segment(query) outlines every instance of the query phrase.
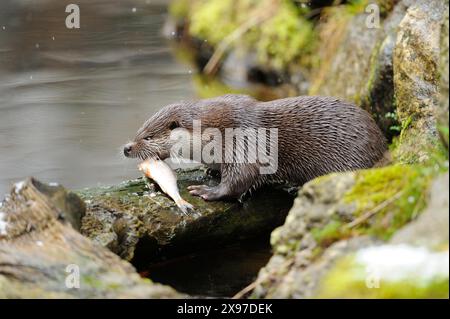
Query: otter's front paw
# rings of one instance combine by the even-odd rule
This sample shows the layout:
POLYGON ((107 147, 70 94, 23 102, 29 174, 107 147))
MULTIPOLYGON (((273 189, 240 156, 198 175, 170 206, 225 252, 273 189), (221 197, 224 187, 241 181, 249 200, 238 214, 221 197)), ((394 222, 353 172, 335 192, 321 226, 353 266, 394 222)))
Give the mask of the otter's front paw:
POLYGON ((212 201, 220 199, 223 195, 220 191, 219 187, 212 187, 205 185, 191 185, 193 186, 188 186, 188 189, 191 195, 198 196, 207 201, 212 201))

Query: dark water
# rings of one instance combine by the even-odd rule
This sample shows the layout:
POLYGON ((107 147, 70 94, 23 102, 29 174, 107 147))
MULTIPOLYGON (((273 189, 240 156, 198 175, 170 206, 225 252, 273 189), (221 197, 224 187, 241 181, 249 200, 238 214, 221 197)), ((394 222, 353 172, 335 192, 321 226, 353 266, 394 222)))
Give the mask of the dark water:
POLYGON ((69 188, 74 189, 101 184, 111 184, 139 175, 135 167, 136 163, 122 158, 120 146, 132 137, 143 121, 161 107, 176 100, 192 98, 193 94, 190 68, 176 61, 168 44, 161 35, 161 30, 166 17, 167 6, 164 0, 78 0, 81 16, 81 28, 69 30, 65 25, 65 6, 75 1, 55 0, 1 0, 0 5, 0 195, 6 193, 11 184, 28 176, 34 176, 46 182, 59 182, 69 188))
POLYGON ((192 296, 207 297, 231 297, 255 280, 260 269, 266 265, 271 256, 271 252, 268 235, 264 237, 223 247, 214 249, 201 251, 197 253, 162 262, 156 263, 148 266, 146 271, 141 272, 141 275, 148 277, 156 282, 169 285, 181 292, 186 293, 192 296))

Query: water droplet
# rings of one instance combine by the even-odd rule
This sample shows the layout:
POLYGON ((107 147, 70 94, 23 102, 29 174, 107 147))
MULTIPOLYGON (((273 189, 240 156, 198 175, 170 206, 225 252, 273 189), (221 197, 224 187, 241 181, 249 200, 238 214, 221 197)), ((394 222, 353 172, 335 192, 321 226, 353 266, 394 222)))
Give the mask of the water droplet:
POLYGON ((39 43, 36 43, 35 46, 37 48, 41 47, 40 46, 39 43))
POLYGON ((132 12, 134 13, 138 10, 135 8, 136 7, 132 8, 132 12))
POLYGON ((1 27, 3 28, 1 29, 6 30, 6 27, 4 26, 1 27))

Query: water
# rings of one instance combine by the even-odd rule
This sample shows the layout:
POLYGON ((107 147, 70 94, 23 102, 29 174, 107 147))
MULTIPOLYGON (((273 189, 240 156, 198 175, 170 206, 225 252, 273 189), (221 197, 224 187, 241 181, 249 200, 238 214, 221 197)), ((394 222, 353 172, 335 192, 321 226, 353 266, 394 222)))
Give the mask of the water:
POLYGON ((65 6, 74 1, 52 0, 1 0, 0 5, 0 194, 6 193, 12 184, 31 175, 45 182, 59 182, 68 188, 75 189, 102 184, 113 184, 139 175, 134 161, 125 159, 121 154, 121 145, 132 138, 144 120, 164 105, 180 100, 194 97, 190 68, 176 61, 168 44, 160 33, 166 17, 167 5, 164 0, 78 0, 81 16, 81 28, 77 30, 65 28, 65 6))
POLYGON ((201 250, 195 253, 164 261, 154 263, 146 267, 140 274, 156 282, 169 285, 178 291, 192 296, 205 297, 214 297, 227 298, 232 297, 255 280, 260 269, 266 265, 272 255, 269 240, 269 236, 266 235, 261 238, 257 238, 220 247, 208 250, 201 250))

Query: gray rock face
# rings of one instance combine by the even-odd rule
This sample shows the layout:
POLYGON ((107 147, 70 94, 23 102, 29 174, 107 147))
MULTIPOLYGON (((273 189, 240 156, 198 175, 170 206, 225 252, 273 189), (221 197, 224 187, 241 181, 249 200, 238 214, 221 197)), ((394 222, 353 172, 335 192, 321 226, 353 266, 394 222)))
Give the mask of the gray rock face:
POLYGON ((184 297, 169 287, 153 283, 140 277, 133 266, 108 250, 96 244, 79 234, 71 225, 77 215, 72 213, 79 212, 80 200, 75 194, 66 191, 61 187, 53 187, 30 179, 15 187, 0 206, 0 298, 176 298, 184 297))
POLYGON ((352 172, 345 174, 337 174, 330 178, 326 177, 319 180, 305 184, 301 190, 291 209, 284 225, 272 232, 271 241, 276 253, 287 255, 296 249, 303 249, 307 248, 311 250, 315 248, 317 244, 311 232, 312 228, 322 228, 334 217, 339 214, 346 219, 352 216, 354 209, 341 201, 347 191, 349 191, 355 182, 355 176, 352 172))
POLYGON ((286 259, 278 255, 273 256, 266 267, 261 270, 257 280, 259 282, 254 291, 252 297, 277 298, 294 298, 298 299, 315 297, 323 278, 334 265, 337 260, 342 257, 361 248, 372 246, 378 242, 368 237, 361 237, 348 240, 343 240, 333 244, 320 256, 314 258, 314 251, 307 249, 296 252, 295 256, 291 259, 286 259))
POLYGON ((317 76, 313 80, 311 94, 332 95, 355 102, 372 114, 380 127, 388 137, 394 136, 403 125, 402 140, 403 146, 396 153, 396 157, 405 162, 423 161, 427 158, 425 150, 415 152, 420 148, 425 149, 426 145, 436 140, 436 114, 442 119, 443 125, 447 124, 448 110, 448 0, 404 0, 396 3, 394 8, 382 20, 379 28, 368 28, 367 23, 367 14, 362 13, 350 18, 347 22, 338 15, 331 18, 331 25, 338 24, 334 41, 338 41, 334 49, 325 41, 324 48, 330 47, 322 59, 322 67, 316 72, 317 76))
POLYGON ((448 90, 440 91, 441 69, 446 67, 440 64, 446 62, 442 55, 448 55, 448 50, 445 49, 445 41, 441 40, 441 33, 445 34, 446 14, 448 10, 448 1, 439 0, 427 1, 418 1, 404 1, 408 8, 405 16, 399 25, 394 53, 394 80, 395 96, 397 103, 397 112, 404 129, 402 136, 403 140, 397 156, 401 161, 423 161, 427 159, 427 147, 436 140, 436 113, 439 113, 441 97, 448 99, 448 90), (444 45, 441 52, 441 41, 444 45))
MULTIPOLYGON (((335 96, 355 102, 372 114, 380 127, 387 136, 392 136, 395 132, 391 131, 391 126, 396 125, 395 119, 386 115, 393 114, 396 108, 394 97, 394 85, 393 56, 397 34, 397 27, 405 13, 406 6, 399 2, 386 18, 382 18, 380 27, 368 27, 367 20, 367 14, 360 14, 353 17, 346 23, 346 28, 337 46, 337 50, 324 59, 319 81, 315 80, 310 93, 335 96)), ((338 15, 335 23, 342 24, 338 15)))
POLYGON ((418 218, 397 232, 390 242, 393 244, 399 244, 403 243, 416 245, 419 246, 425 246, 431 249, 439 248, 449 243, 449 174, 447 173, 434 180, 430 192, 430 197, 427 208, 425 210, 418 218))
MULTIPOLYGON (((362 249, 385 243, 389 238, 388 233, 393 234, 413 220, 425 205, 419 198, 425 197, 416 191, 427 193, 429 178, 421 169, 405 165, 399 165, 362 171, 328 175, 314 180, 304 185, 286 219, 285 224, 272 232, 271 243, 275 254, 258 275, 252 297, 265 298, 308 298, 317 297, 323 279, 339 260, 362 249)), ((448 225, 441 217, 439 223, 444 223, 434 230, 428 229, 424 232, 436 231, 447 226, 447 232, 440 232, 439 239, 448 235, 448 225)), ((440 201, 432 198, 430 210, 437 206, 432 202, 440 202, 444 212, 449 198, 442 197, 440 201)), ((337 291, 330 294, 338 298, 337 291)), ((328 296, 328 291, 320 291, 328 296)), ((430 292, 423 292, 424 296, 430 292)), ((430 227, 437 226, 432 223, 430 227)))
POLYGON ((339 210, 344 214, 348 213, 343 206, 336 204, 355 183, 355 177, 353 173, 336 175, 334 179, 326 178, 319 182, 311 182, 304 185, 289 214, 284 225, 272 232, 271 241, 274 251, 274 255, 266 266, 260 272, 256 281, 257 284, 252 296, 259 298, 297 298, 310 296, 319 280, 321 271, 327 267, 328 263, 325 258, 320 266, 311 266, 314 262, 319 245, 311 230, 323 228, 339 210), (310 269, 321 269, 316 271, 310 269))
POLYGON ((397 38, 394 56, 394 66, 396 97, 398 101, 398 112, 400 120, 404 121, 411 116, 415 117, 415 125, 420 126, 424 125, 429 128, 433 126, 433 111, 436 107, 439 94, 438 88, 441 30, 446 9, 443 1, 438 0, 430 1, 405 1, 409 6, 405 15, 398 28, 397 38))
POLYGON ((447 9, 445 13, 444 20, 441 31, 440 52, 440 63, 439 67, 440 85, 440 107, 436 113, 437 121, 438 125, 438 129, 441 129, 441 139, 448 148, 449 143, 448 139, 448 135, 442 134, 442 128, 449 128, 449 10, 447 9))

